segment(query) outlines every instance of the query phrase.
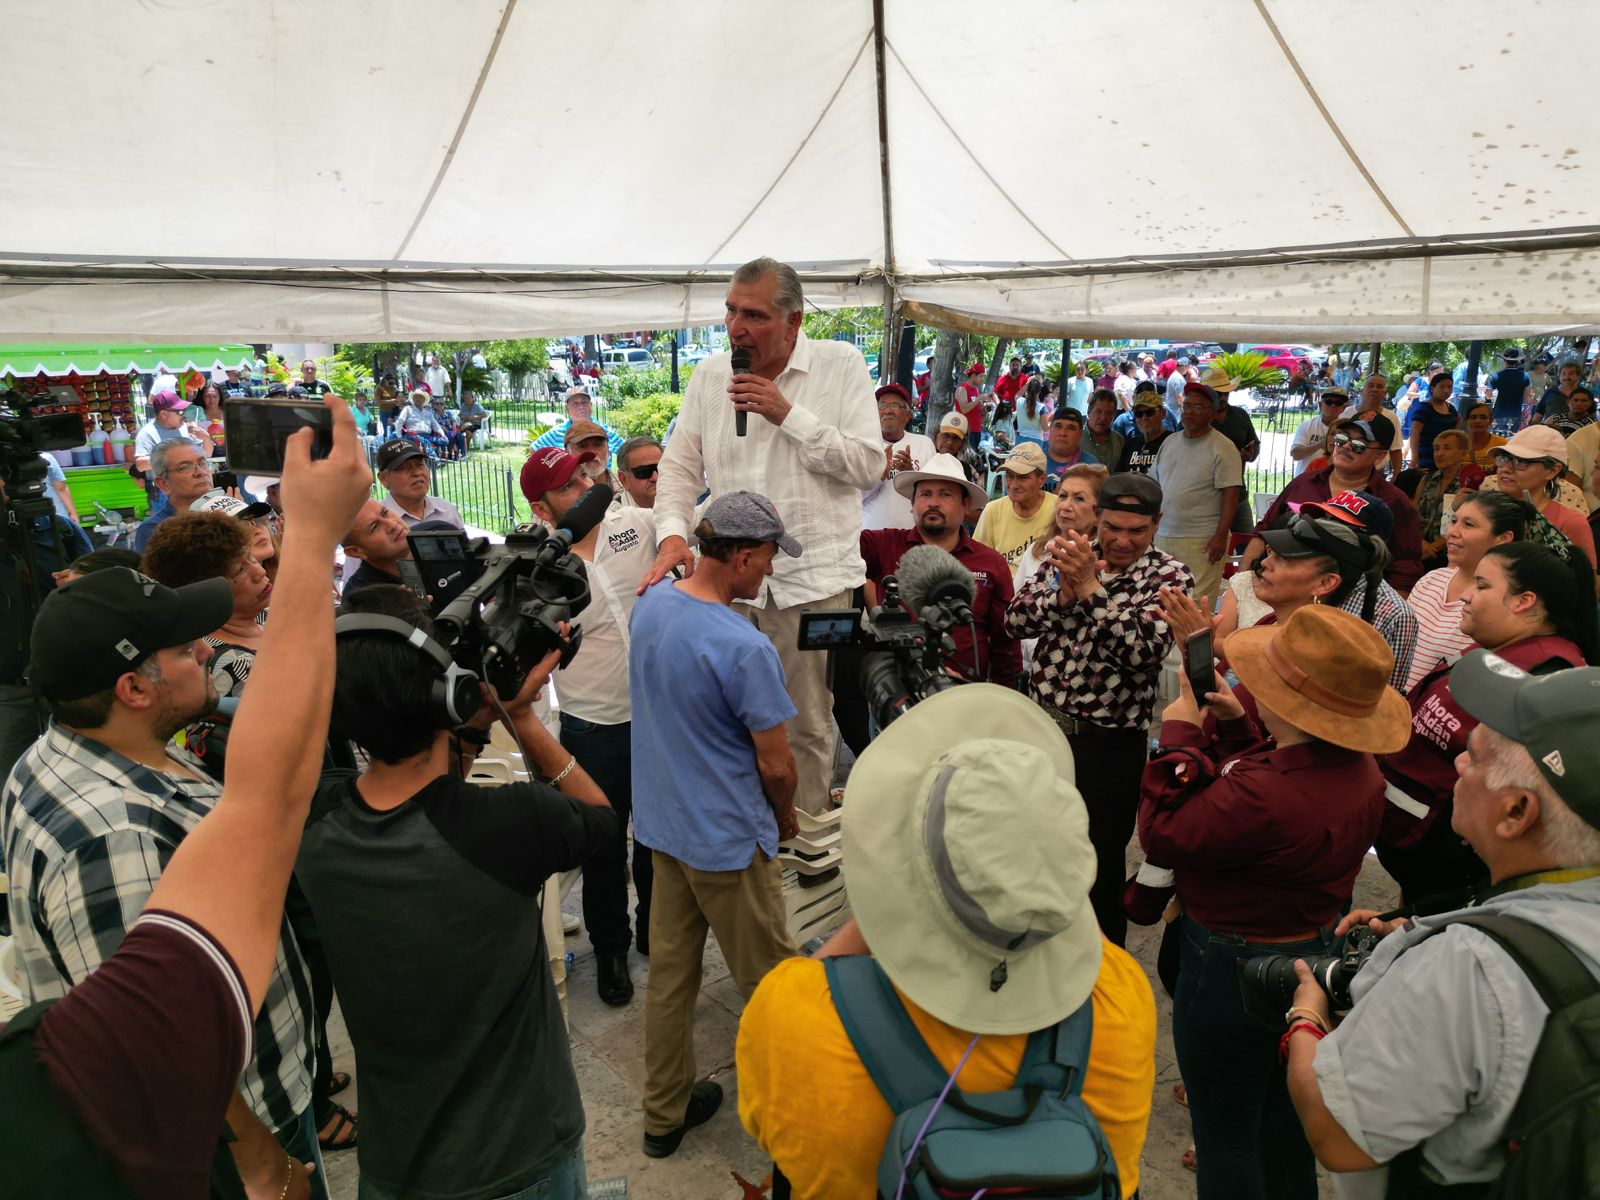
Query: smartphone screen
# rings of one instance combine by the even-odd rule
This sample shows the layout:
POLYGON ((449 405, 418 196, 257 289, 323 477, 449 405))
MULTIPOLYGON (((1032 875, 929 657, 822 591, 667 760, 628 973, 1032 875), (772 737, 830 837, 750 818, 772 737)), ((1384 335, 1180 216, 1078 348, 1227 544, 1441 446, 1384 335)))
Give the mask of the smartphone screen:
POLYGON ((1207 694, 1216 690, 1212 634, 1210 630, 1202 630, 1190 635, 1185 642, 1185 669, 1196 703, 1202 707, 1208 703, 1207 694))
POLYGON ((332 412, 318 401, 267 399, 233 399, 224 403, 224 436, 229 469, 239 475, 253 474, 275 476, 282 475, 286 440, 293 432, 309 426, 314 430, 311 458, 326 459, 332 450, 332 412))

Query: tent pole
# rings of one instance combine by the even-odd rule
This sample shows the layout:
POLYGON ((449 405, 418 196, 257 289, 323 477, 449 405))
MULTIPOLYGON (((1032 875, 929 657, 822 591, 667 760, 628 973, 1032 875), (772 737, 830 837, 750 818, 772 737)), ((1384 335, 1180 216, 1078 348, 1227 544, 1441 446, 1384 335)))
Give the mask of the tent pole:
POLYGON ((873 37, 880 164, 880 184, 882 207, 884 292, 883 307, 884 331, 879 357, 879 384, 894 380, 896 361, 895 352, 899 330, 893 277, 895 262, 886 102, 886 45, 884 25, 884 0, 873 0, 873 37))

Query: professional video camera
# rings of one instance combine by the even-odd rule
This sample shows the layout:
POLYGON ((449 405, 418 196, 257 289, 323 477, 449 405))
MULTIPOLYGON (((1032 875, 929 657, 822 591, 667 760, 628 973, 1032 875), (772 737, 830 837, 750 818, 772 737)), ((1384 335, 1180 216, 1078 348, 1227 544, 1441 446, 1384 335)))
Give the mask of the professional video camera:
POLYGON ((1333 1011, 1346 1013, 1352 1006, 1350 984, 1379 942, 1378 935, 1365 926, 1358 926, 1349 933, 1342 955, 1316 956, 1268 955, 1246 960, 1240 966, 1242 978, 1261 995, 1278 1008, 1288 1008, 1300 983, 1293 967, 1297 957, 1303 958, 1317 982, 1327 994, 1333 1011))
POLYGON ((932 545, 911 547, 902 557, 897 574, 884 578, 882 604, 869 610, 815 610, 801 614, 799 649, 824 650, 856 645, 865 649, 859 668, 860 686, 880 729, 930 695, 964 682, 948 673, 943 659, 956 649, 950 632, 959 624, 973 625, 971 605, 977 591, 972 574, 948 553, 932 545))
POLYGON ((75 412, 36 414, 32 411, 41 400, 10 391, 0 395, 10 411, 0 409, 0 478, 5 481, 8 505, 20 517, 47 516, 55 510, 44 490, 48 468, 40 456, 44 451, 76 448, 84 443, 83 417, 75 412))
POLYGON ((507 699, 518 691, 530 670, 551 650, 562 650, 561 666, 567 666, 581 645, 581 629, 573 628, 565 636, 559 627, 587 607, 590 597, 586 568, 569 547, 585 536, 604 515, 613 495, 611 488, 596 484, 566 513, 552 534, 542 526, 522 526, 507 536, 503 545, 493 545, 485 538, 470 539, 460 529, 414 529, 408 537, 415 574, 405 572, 413 588, 430 597, 436 637, 459 665, 472 670, 507 699))

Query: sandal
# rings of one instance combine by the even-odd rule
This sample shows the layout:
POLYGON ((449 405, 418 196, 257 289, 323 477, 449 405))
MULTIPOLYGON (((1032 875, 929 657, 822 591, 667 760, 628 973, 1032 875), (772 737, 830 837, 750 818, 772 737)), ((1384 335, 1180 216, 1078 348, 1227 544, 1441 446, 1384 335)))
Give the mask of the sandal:
POLYGON ((1172 1099, 1187 1110, 1189 1103, 1185 1086, 1181 1081, 1173 1086, 1172 1091, 1172 1099))
POLYGON ((1195 1146, 1191 1144, 1188 1149, 1184 1152, 1180 1158, 1181 1165, 1186 1169, 1192 1172, 1197 1172, 1197 1155, 1195 1146))
POLYGON ((318 1143, 323 1151, 338 1151, 356 1147, 358 1140, 356 1115, 340 1104, 334 1102, 331 1106, 332 1112, 328 1122, 318 1131, 318 1143))
POLYGON ((330 1097, 341 1093, 347 1089, 352 1081, 348 1073, 336 1071, 331 1074, 331 1085, 328 1091, 330 1097))

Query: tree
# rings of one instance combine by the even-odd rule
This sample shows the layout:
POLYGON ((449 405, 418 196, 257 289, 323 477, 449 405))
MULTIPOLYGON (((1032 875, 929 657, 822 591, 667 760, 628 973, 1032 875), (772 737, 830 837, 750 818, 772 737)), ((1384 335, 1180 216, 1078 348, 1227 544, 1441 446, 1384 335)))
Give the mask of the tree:
POLYGON ((991 356, 988 360, 988 369, 985 381, 984 392, 989 393, 993 392, 999 377, 1002 372, 1002 362, 1007 350, 1011 343, 1011 338, 1001 337, 996 339, 991 356))
POLYGON ((492 368, 505 370, 509 376, 511 391, 519 393, 524 390, 529 376, 547 369, 549 365, 548 344, 547 339, 534 339, 496 340, 486 343, 482 348, 485 357, 492 368))
POLYGON ((949 412, 953 402, 954 370, 963 335, 952 331, 939 330, 934 344, 935 348, 930 365, 930 392, 927 406, 926 429, 930 438, 937 429, 945 414, 949 412))

